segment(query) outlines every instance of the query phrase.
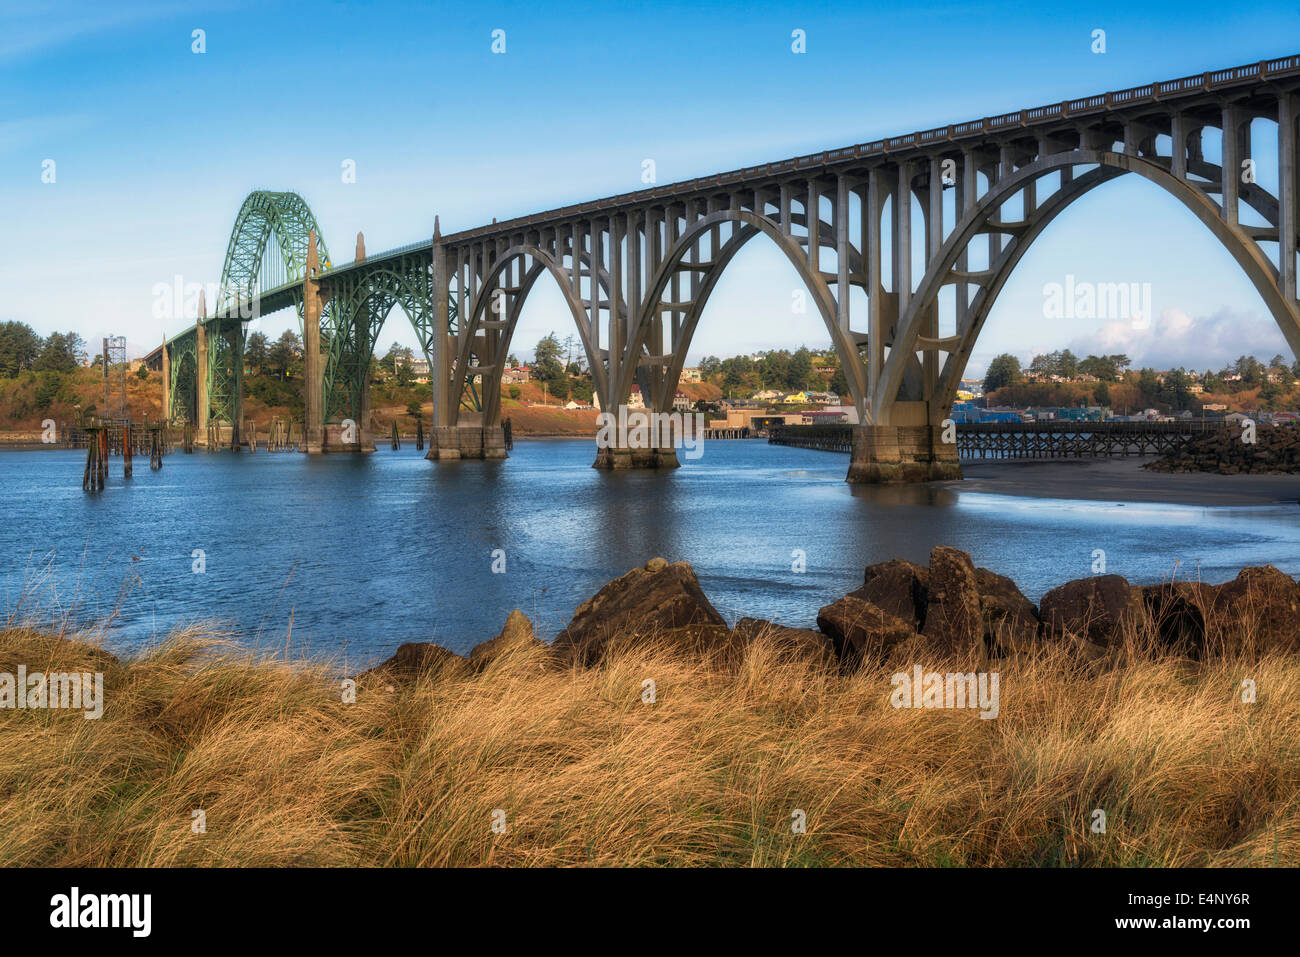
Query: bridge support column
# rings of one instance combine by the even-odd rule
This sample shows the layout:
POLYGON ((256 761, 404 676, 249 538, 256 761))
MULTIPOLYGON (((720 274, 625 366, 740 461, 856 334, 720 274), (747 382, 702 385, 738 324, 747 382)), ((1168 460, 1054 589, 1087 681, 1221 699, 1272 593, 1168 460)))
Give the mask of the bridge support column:
POLYGON ((957 479, 962 478, 956 444, 942 441, 943 430, 941 426, 928 425, 908 426, 868 425, 853 427, 851 460, 846 481, 855 484, 895 484, 957 479))
POLYGON ((470 426, 436 426, 430 431, 429 448, 426 459, 438 461, 468 459, 507 459, 504 429, 500 425, 484 427, 470 426))
POLYGON ((172 413, 171 402, 172 395, 171 364, 170 348, 164 337, 164 341, 161 353, 162 375, 162 416, 164 425, 170 425, 172 413))
POLYGON ((316 233, 309 230, 307 259, 303 290, 304 326, 304 432, 301 450, 310 454, 318 454, 325 451, 324 405, 323 386, 324 362, 321 352, 320 323, 324 303, 320 294, 319 282, 315 278, 319 268, 316 233))
POLYGON ((201 315, 196 325, 196 394, 197 444, 207 446, 207 428, 209 423, 210 399, 208 386, 209 352, 208 338, 206 326, 201 315))
POLYGON ((599 430, 596 437, 597 453, 593 468, 612 470, 647 469, 674 469, 680 467, 675 448, 681 427, 670 414, 640 410, 628 410, 626 406, 619 406, 618 414, 602 413, 597 419, 599 430))

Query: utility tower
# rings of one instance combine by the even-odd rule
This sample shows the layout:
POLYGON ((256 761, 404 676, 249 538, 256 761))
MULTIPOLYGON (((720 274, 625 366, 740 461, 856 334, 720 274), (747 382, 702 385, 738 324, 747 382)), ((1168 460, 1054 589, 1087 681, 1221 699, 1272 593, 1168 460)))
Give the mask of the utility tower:
POLYGON ((104 385, 104 408, 103 417, 125 419, 127 414, 126 393, 126 377, 127 369, 125 336, 104 337, 102 358, 104 385))

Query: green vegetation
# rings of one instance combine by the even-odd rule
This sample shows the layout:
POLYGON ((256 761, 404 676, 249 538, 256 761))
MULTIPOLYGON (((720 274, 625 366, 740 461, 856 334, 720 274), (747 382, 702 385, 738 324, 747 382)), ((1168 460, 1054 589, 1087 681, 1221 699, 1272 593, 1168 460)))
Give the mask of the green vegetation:
POLYGON ((775 350, 759 353, 757 359, 747 356, 738 356, 725 359, 709 356, 701 360, 699 368, 703 379, 716 385, 728 395, 748 395, 764 390, 791 392, 810 390, 835 392, 843 396, 849 390, 835 349, 815 350, 801 347, 795 351, 775 350))
POLYGON ((1204 404, 1211 401, 1236 408, 1271 410, 1295 408, 1300 399, 1297 388, 1300 361, 1289 365, 1283 356, 1275 355, 1267 364, 1252 356, 1242 356, 1218 372, 1195 373, 1182 367, 1162 372, 1151 368, 1130 369, 1130 359, 1122 354, 1077 358, 1068 350, 1036 356, 1024 371, 1014 355, 1000 354, 990 362, 983 385, 988 405, 1029 406, 1123 405, 1131 409, 1154 408, 1169 412, 1189 411, 1199 414, 1204 404))

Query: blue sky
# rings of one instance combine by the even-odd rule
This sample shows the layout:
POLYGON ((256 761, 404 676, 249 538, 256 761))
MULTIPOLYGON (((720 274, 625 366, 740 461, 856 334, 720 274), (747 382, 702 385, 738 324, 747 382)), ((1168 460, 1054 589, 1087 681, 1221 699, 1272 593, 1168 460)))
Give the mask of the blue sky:
MULTIPOLYGON (((189 323, 152 315, 157 283, 218 281, 234 214, 252 188, 298 190, 312 207, 337 260, 349 260, 358 229, 372 252, 427 237, 438 213, 445 232, 641 187, 642 160, 654 159, 660 184, 1063 99, 1294 53, 1300 46, 1300 6, 1275 4, 976 4, 703 3, 597 4, 273 3, 146 3, 8 3, 0 12, 0 317, 25 321, 42 333, 71 328, 93 341, 106 334, 126 334, 131 352, 142 352, 189 323), (492 30, 506 30, 506 54, 491 53, 492 30), (1107 53, 1089 50, 1094 29, 1106 30, 1107 53), (807 53, 790 52, 794 29, 806 31, 807 53), (194 29, 206 31, 206 54, 190 52, 194 29), (341 163, 356 163, 356 183, 342 183, 341 163), (55 160, 56 182, 40 181, 46 159, 55 160)), ((971 362, 974 372, 1001 350, 1023 356, 1052 349, 1126 351, 1145 364, 1215 367, 1243 352, 1290 354, 1255 292, 1219 245, 1189 213, 1151 184, 1120 180, 1090 194, 1059 218, 1029 252, 999 299, 971 362), (1156 319, 1148 331, 1043 316, 1043 286, 1071 274, 1083 281, 1150 282, 1156 319)), ((772 247, 754 242, 737 258, 709 304, 691 358, 828 342, 815 314, 791 315, 795 273, 772 247)), ((541 284, 525 309, 514 347, 523 356, 546 331, 572 332, 559 295, 541 284)), ((416 342, 400 312, 385 326, 379 345, 416 342)), ((272 336, 295 323, 290 312, 260 320, 272 336)))

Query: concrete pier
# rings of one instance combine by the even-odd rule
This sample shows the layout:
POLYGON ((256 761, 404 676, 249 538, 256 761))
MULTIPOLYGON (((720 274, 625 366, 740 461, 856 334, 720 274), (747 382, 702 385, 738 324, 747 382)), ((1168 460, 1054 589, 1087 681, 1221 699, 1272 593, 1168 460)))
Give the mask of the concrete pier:
POLYGON ((597 469, 618 470, 645 469, 676 469, 680 466, 675 447, 646 448, 612 447, 598 445, 596 458, 592 467, 597 469))
POLYGON ((893 484, 955 479, 962 478, 956 443, 942 442, 943 428, 938 426, 921 425, 917 426, 855 426, 852 430, 853 438, 850 464, 846 481, 855 484, 893 484))
POLYGON ((440 461, 466 459, 506 459, 507 454, 504 430, 500 425, 484 427, 439 426, 430 430, 428 451, 425 457, 427 460, 440 461))

